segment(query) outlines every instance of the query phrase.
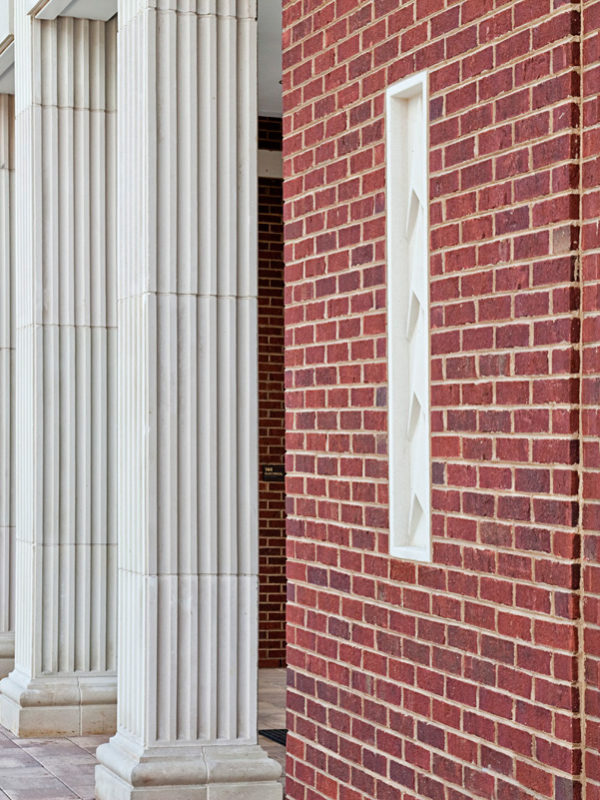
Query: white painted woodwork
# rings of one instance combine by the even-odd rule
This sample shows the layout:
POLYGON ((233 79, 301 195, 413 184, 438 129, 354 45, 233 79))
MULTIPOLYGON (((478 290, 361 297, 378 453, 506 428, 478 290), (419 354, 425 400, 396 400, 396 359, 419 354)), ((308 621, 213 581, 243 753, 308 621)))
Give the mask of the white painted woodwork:
POLYGON ((396 557, 424 561, 431 560, 429 348, 428 155, 428 106, 427 73, 422 72, 396 83, 387 90, 386 115, 387 179, 387 241, 389 436, 390 552, 396 557))
POLYGON ((0 97, 0 678, 5 677, 14 665, 14 572, 15 550, 14 485, 14 350, 15 345, 14 324, 14 224, 13 201, 14 161, 14 97, 2 93, 0 97))
POLYGON ((98 750, 96 800, 139 798, 279 800, 278 767, 257 745, 257 275, 256 10, 254 0, 175 0, 159 11, 152 0, 119 0, 118 326, 119 396, 119 691, 117 736, 98 750))
POLYGON ((0 685, 0 722, 21 735, 114 732, 116 709, 116 426, 110 423, 116 416, 116 208, 116 21, 107 23, 61 18, 56 21, 39 21, 26 13, 26 0, 15 0, 16 77, 15 188, 16 340, 16 581, 15 670, 0 685))

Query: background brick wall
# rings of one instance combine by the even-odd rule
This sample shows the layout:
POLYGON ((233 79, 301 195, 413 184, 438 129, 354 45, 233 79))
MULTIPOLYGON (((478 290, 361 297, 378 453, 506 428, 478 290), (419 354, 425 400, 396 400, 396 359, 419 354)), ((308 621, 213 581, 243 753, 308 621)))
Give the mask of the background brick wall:
POLYGON ((583 477, 582 488, 584 537, 583 604, 583 635, 586 685, 584 726, 586 791, 585 800, 598 800, 600 796, 600 538, 600 359, 600 238, 598 224, 600 212, 600 1, 585 2, 583 10, 583 126, 581 187, 583 191, 582 202, 582 251, 581 272, 583 284, 582 414, 581 427, 583 442, 582 457, 583 477))
MULTIPOLYGON (((258 198, 259 206, 259 455, 260 465, 283 465, 285 452, 283 364, 284 338, 283 297, 283 219, 282 180, 274 178, 259 178, 258 198)), ((259 550, 260 572, 259 617, 259 667, 279 667, 285 665, 285 609, 286 593, 285 570, 285 483, 268 482, 261 479, 259 485, 259 550)), ((261 117, 259 121, 259 149, 281 150, 281 120, 261 117)))
MULTIPOLYGON (((286 0, 284 7, 284 96, 287 458, 289 694, 288 795, 291 800, 386 800, 494 798, 578 800, 583 782, 580 715, 582 678, 580 504, 586 498, 587 528, 595 528, 597 378, 587 379, 588 481, 580 498, 580 263, 583 267, 590 313, 585 337, 594 344, 598 299, 596 255, 580 253, 580 4, 555 0, 286 0), (384 89, 393 82, 420 69, 430 69, 430 177, 433 565, 420 565, 388 558, 387 482, 384 89)), ((597 764, 597 599, 586 597, 588 771, 597 764)), ((597 125, 597 2, 584 1, 589 33, 589 118, 597 125)), ((597 195, 589 185, 589 247, 596 247, 597 195)), ((586 584, 600 594, 596 565, 585 563, 586 584)), ((589 130, 589 164, 596 169, 597 131, 589 130)), ((595 560, 596 534, 588 534, 585 548, 590 562, 595 560)), ((598 372, 591 346, 586 374, 598 372)), ((590 772, 587 800, 594 795, 597 778, 590 772)))

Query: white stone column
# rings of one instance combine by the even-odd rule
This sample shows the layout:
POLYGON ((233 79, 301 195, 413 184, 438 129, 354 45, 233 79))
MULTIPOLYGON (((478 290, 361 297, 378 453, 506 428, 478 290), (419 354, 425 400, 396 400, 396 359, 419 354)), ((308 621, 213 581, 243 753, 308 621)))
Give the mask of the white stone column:
POLYGON ((13 219, 14 135, 14 97, 4 94, 0 98, 0 678, 4 677, 12 670, 14 663, 14 573, 15 551, 14 489, 14 349, 15 345, 14 326, 14 254, 13 219))
POLYGON ((115 426, 108 423, 116 414, 116 289, 115 284, 116 20, 108 23, 69 19, 42 22, 25 13, 30 0, 15 0, 16 83, 15 88, 16 225, 15 232, 16 268, 16 578, 15 669, 0 685, 0 722, 21 736, 114 732, 116 725, 116 557, 115 426))
POLYGON ((119 251, 118 255, 119 461, 119 681, 117 736, 98 749, 96 800, 234 800, 279 800, 278 767, 257 744, 257 415, 256 0, 178 0, 158 4, 153 0, 122 0, 119 4, 119 251))

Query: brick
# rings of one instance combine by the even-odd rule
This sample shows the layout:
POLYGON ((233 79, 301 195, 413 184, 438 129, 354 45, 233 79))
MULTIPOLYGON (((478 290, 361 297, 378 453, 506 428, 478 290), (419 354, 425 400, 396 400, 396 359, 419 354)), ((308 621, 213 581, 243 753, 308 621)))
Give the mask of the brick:
POLYGON ((599 297, 598 104, 594 88, 600 78, 600 1, 584 0, 582 83, 580 79, 579 19, 573 4, 562 0, 445 3, 440 0, 292 2, 284 4, 285 165, 288 494, 287 498, 290 664, 302 701, 290 724, 293 767, 287 790, 290 800, 396 798, 581 800, 578 677, 574 669, 580 626, 587 681, 587 800, 600 800, 599 698, 594 688, 600 675, 600 642, 596 622, 600 601, 599 537, 600 414, 599 297), (387 85, 421 68, 430 67, 430 245, 433 566, 389 558, 386 332, 386 227, 384 102, 387 85), (315 726, 325 738, 322 705, 335 712, 329 762, 310 749, 315 726), (583 113, 583 223, 580 237, 579 89, 587 98, 583 113), (586 586, 585 620, 577 620, 580 580, 586 586), (304 749, 295 749, 293 728, 309 732, 304 749), (341 735, 347 725, 368 748, 341 735), (317 703, 315 679, 330 686, 317 703))

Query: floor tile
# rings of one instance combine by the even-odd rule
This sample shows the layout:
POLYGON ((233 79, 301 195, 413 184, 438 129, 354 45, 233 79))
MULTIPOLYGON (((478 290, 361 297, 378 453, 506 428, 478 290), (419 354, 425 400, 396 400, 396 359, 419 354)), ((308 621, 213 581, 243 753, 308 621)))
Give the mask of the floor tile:
MULTIPOLYGON (((0 728, 0 800, 94 800, 94 784, 95 752, 98 746, 108 741, 107 736, 88 736, 46 739, 27 739, 17 738, 4 729, 0 728)), ((286 669, 259 670, 259 729, 285 729, 285 699, 286 669)), ((259 743, 266 752, 285 769, 285 747, 260 736, 259 743)))
POLYGON ((32 763, 24 764, 4 769, 0 768, 0 788, 7 792, 21 787, 23 783, 35 782, 37 780, 43 780, 49 773, 40 765, 33 761, 32 763))
POLYGON ((13 750, 0 751, 0 773, 17 768, 37 767, 37 762, 30 755, 17 748, 13 750))
POLYGON ((41 778, 22 780, 21 786, 3 789, 11 800, 72 800, 78 796, 69 790, 62 782, 48 775, 45 775, 41 778))
POLYGON ((82 748, 80 748, 70 742, 65 741, 62 746, 55 743, 45 746, 39 744, 31 747, 23 748, 24 752, 35 759, 44 764, 51 761, 62 761, 66 763, 93 763, 95 759, 94 755, 82 748))
POLYGON ((90 736, 68 737, 68 741, 70 741, 77 746, 88 751, 97 749, 97 747, 104 743, 108 742, 109 738, 108 736, 94 735, 96 736, 90 736))

